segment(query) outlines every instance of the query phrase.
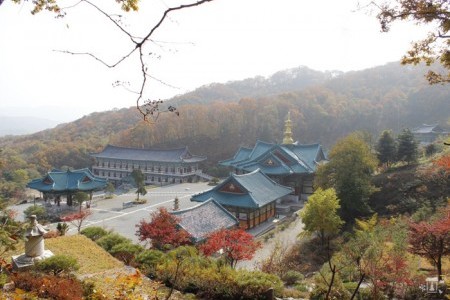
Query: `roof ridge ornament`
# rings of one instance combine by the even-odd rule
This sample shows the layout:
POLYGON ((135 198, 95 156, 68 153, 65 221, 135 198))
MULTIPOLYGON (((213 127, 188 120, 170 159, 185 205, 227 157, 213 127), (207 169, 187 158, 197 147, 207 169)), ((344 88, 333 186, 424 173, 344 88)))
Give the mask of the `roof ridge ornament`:
POLYGON ((284 145, 291 145, 295 142, 294 141, 292 137, 292 123, 290 119, 290 111, 288 111, 287 118, 285 121, 285 128, 283 142, 284 145))

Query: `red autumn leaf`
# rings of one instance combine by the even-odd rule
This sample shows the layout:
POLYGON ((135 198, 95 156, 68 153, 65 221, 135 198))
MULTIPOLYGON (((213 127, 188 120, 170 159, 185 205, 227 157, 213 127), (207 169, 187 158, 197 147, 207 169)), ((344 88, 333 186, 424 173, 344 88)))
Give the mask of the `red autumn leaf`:
POLYGON ((241 229, 236 229, 230 230, 226 229, 222 229, 211 234, 205 243, 199 248, 203 253, 208 256, 212 255, 218 251, 222 250, 225 258, 231 267, 235 267, 238 261, 243 260, 248 260, 252 259, 257 249, 261 247, 260 243, 255 241, 252 235, 241 229))
POLYGON ((188 244, 190 241, 190 237, 188 233, 178 227, 179 218, 169 213, 166 208, 160 208, 151 214, 151 221, 149 222, 142 220, 135 226, 138 228, 136 235, 138 236, 140 241, 150 240, 154 248, 162 249, 167 244, 177 247, 181 245, 188 244))

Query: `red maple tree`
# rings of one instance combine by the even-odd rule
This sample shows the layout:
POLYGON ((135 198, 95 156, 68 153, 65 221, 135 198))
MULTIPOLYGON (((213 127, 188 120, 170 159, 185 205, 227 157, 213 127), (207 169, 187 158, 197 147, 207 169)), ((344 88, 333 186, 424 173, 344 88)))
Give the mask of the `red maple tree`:
POLYGON ((442 258, 445 256, 450 255, 450 206, 447 206, 441 217, 431 222, 428 222, 410 223, 410 232, 409 236, 410 250, 411 253, 425 257, 437 267, 439 281, 442 279, 442 258))
POLYGON ((438 167, 449 176, 450 174, 450 154, 447 154, 442 156, 433 162, 438 167))
POLYGON ((140 241, 151 240, 152 246, 158 249, 163 249, 165 245, 171 245, 176 247, 190 243, 190 235, 185 231, 178 227, 178 223, 180 222, 179 218, 169 213, 166 208, 161 207, 156 211, 151 213, 151 221, 149 222, 142 220, 135 226, 138 228, 136 234, 139 238, 140 241))
POLYGON ((80 233, 82 224, 92 213, 89 209, 83 210, 80 209, 80 211, 61 217, 61 220, 64 222, 68 222, 77 227, 78 233, 80 233))
POLYGON ((222 229, 209 235, 205 243, 200 246, 200 251, 204 254, 208 256, 212 255, 220 251, 223 251, 223 256, 229 265, 234 268, 239 260, 248 260, 252 259, 257 249, 261 247, 260 243, 254 240, 252 235, 241 229, 234 229, 230 230, 226 229, 222 229))

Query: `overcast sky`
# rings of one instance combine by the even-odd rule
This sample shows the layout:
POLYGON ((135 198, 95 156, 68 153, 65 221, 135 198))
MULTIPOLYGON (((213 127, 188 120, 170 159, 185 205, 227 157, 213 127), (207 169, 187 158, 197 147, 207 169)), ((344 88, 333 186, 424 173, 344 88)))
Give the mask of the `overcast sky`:
MULTIPOLYGON (((316 70, 359 70, 399 60, 409 47, 411 42, 424 36, 424 30, 410 24, 395 24, 390 33, 380 33, 380 27, 375 17, 358 10, 358 0, 328 0, 314 1, 292 0, 216 0, 210 3, 173 13, 157 31, 153 38, 158 43, 153 43, 146 49, 153 56, 149 63, 149 73, 172 87, 151 80, 145 95, 152 99, 163 99, 192 90, 204 84, 243 79, 259 75, 268 76, 277 71, 304 65, 316 70)), ((101 15, 86 4, 82 4, 68 10, 66 18, 58 19, 47 13, 31 16, 29 2, 18 6, 7 0, 0 7, 0 115, 21 115, 35 112, 45 114, 35 107, 50 106, 62 107, 57 115, 48 107, 55 120, 72 119, 96 111, 133 106, 137 97, 123 88, 112 86, 116 80, 130 82, 130 89, 137 90, 141 80, 137 57, 133 57, 118 68, 108 69, 91 58, 58 53, 52 50, 68 50, 76 52, 91 52, 111 63, 133 48, 128 38, 101 15)), ((169 0, 144 0, 139 12, 126 14, 122 24, 136 35, 144 35, 159 19, 164 9, 181 1, 169 0)), ((113 3, 113 0, 100 0, 99 4, 113 3)), ((109 12, 114 6, 105 8, 109 12)), ((78 1, 65 1, 69 4, 78 1)))

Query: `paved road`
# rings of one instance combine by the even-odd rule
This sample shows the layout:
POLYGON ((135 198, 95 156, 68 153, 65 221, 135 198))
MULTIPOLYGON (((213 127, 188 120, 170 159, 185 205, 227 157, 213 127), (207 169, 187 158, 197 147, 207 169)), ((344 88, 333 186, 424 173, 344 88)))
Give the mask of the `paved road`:
MULTIPOLYGON (((135 200, 136 194, 131 192, 126 194, 117 195, 112 199, 103 199, 101 196, 93 199, 91 209, 93 213, 83 224, 83 228, 90 226, 99 226, 104 228, 113 230, 118 233, 137 242, 136 229, 135 225, 142 219, 148 219, 151 212, 161 207, 165 207, 169 210, 173 210, 174 199, 178 196, 180 209, 188 208, 196 205, 199 203, 189 201, 192 195, 212 188, 205 183, 186 183, 149 189, 146 195, 139 198, 148 200, 146 204, 136 205, 127 208, 123 208, 123 203, 135 200)), ((18 212, 18 218, 23 220, 23 211, 34 203, 18 205, 11 207, 18 212)), ((77 232, 72 225, 69 234, 77 232)), ((57 225, 52 224, 48 227, 53 228, 57 225)), ((66 203, 62 203, 62 209, 66 203)))

